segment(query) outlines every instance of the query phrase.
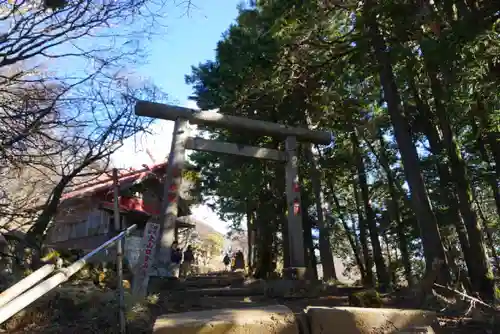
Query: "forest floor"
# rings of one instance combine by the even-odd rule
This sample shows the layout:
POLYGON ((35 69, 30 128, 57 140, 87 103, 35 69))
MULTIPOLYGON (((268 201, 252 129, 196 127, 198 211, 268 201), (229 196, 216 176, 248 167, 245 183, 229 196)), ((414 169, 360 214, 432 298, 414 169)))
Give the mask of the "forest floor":
MULTIPOLYGON (((232 287, 219 288, 225 294, 219 295, 213 292, 217 289, 197 289, 196 284, 192 284, 186 289, 161 289, 156 293, 152 293, 146 300, 139 303, 133 301, 130 295, 126 295, 127 304, 132 305, 127 312, 127 332, 136 334, 143 333, 151 333, 152 327, 157 316, 164 314, 227 308, 240 308, 278 304, 286 305, 298 315, 308 306, 354 306, 352 295, 362 289, 345 287, 329 289, 313 296, 273 297, 266 293, 259 293, 232 295, 228 292, 232 287)), ((71 286, 60 287, 35 303, 9 321, 3 332, 15 334, 98 333, 118 333, 117 323, 118 315, 115 290, 98 288, 92 284, 75 284, 71 286)), ((409 291, 401 290, 393 293, 380 295, 380 303, 377 307, 404 308, 421 308, 437 311, 442 334, 496 334, 500 332, 498 311, 489 310, 462 300, 433 302, 429 299, 424 307, 417 307, 416 299, 409 291)))

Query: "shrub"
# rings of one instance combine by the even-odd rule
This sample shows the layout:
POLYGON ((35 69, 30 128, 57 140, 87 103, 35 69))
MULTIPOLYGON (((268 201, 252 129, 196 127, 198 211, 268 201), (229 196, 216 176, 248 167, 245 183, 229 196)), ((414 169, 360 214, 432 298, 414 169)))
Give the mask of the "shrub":
MULTIPOLYGON (((1 326, 8 332, 17 333, 45 333, 49 334, 54 333, 119 333, 118 322, 118 308, 116 291, 109 289, 102 289, 90 283, 82 286, 82 284, 57 288, 20 312, 1 326)), ((125 296, 127 311, 128 331, 133 329, 133 333, 140 333, 147 330, 152 319, 149 310, 149 305, 155 302, 155 298, 149 297, 145 300, 137 301, 126 291, 125 296)))
POLYGON ((378 308, 382 307, 382 300, 379 294, 376 290, 371 289, 369 290, 365 290, 360 292, 354 293, 349 296, 349 305, 357 307, 365 307, 378 308))

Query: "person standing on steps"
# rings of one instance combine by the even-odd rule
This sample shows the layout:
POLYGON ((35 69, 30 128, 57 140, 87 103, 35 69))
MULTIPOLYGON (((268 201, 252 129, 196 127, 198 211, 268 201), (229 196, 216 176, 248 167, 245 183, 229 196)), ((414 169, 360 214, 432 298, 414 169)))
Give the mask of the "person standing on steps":
POLYGON ((174 241, 171 246, 170 252, 172 273, 174 277, 179 277, 180 265, 182 261, 182 253, 178 246, 178 242, 174 241))
POLYGON ((228 253, 226 253, 223 259, 223 263, 225 267, 225 271, 229 271, 229 267, 231 263, 231 260, 228 253))
POLYGON ((183 264, 182 266, 183 268, 182 273, 183 271, 183 276, 186 277, 191 274, 191 268, 194 261, 194 254, 191 245, 188 245, 188 246, 185 252, 184 253, 184 258, 183 264))
POLYGON ((233 271, 234 272, 236 268, 235 266, 236 260, 236 253, 233 253, 231 259, 231 271, 233 271))
POLYGON ((235 259, 234 270, 245 270, 245 264, 244 255, 242 251, 240 250, 239 249, 235 255, 235 259))

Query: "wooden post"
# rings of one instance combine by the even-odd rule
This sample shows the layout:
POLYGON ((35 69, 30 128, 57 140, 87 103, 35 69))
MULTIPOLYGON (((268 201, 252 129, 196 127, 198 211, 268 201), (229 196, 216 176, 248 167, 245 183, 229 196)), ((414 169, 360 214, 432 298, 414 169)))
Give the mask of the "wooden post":
MULTIPOLYGON (((119 318, 120 334, 126 334, 125 304, 124 298, 123 275, 123 244, 122 239, 119 239, 116 244, 116 261, 118 297, 119 314, 119 318)), ((119 199, 119 193, 118 172, 115 167, 112 172, 113 181, 114 203, 114 224, 115 230, 117 234, 121 232, 120 216, 119 199)))
POLYGON ((159 236, 156 249, 157 276, 171 276, 174 269, 171 264, 171 256, 170 252, 172 243, 175 239, 175 227, 178 211, 179 190, 182 182, 182 176, 185 160, 185 147, 187 136, 187 119, 178 118, 175 122, 172 139, 171 149, 167 163, 162 205, 162 215, 159 222, 160 223, 159 236))
POLYGON ((286 269, 288 275, 296 279, 296 275, 300 275, 299 271, 303 273, 305 269, 303 234, 301 206, 300 186, 298 179, 298 167, 297 146, 297 142, 296 138, 291 136, 286 138, 285 146, 287 155, 286 172, 286 193, 288 209, 288 231, 290 254, 290 268, 286 269))

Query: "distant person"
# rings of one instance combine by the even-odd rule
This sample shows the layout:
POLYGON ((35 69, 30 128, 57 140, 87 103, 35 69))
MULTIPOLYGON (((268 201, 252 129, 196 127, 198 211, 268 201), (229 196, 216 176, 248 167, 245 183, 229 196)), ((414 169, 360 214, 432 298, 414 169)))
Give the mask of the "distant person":
POLYGON ((235 271, 236 267, 236 253, 233 253, 232 257, 231 258, 231 271, 235 271))
POLYGON ((188 246, 185 252, 184 253, 184 259, 182 267, 183 276, 188 276, 191 272, 191 268, 194 261, 194 254, 191 245, 188 245, 188 246))
POLYGON ((240 270, 238 269, 244 270, 245 268, 245 264, 244 255, 242 251, 240 250, 239 249, 235 255, 235 264, 234 266, 235 270, 240 270))
POLYGON ((229 271, 229 267, 231 263, 231 258, 230 258, 228 253, 226 253, 223 259, 223 262, 225 267, 225 271, 229 271))
POLYGON ((170 253, 173 275, 173 276, 178 277, 180 269, 180 265, 182 261, 182 253, 178 246, 178 242, 174 241, 171 246, 170 253))

